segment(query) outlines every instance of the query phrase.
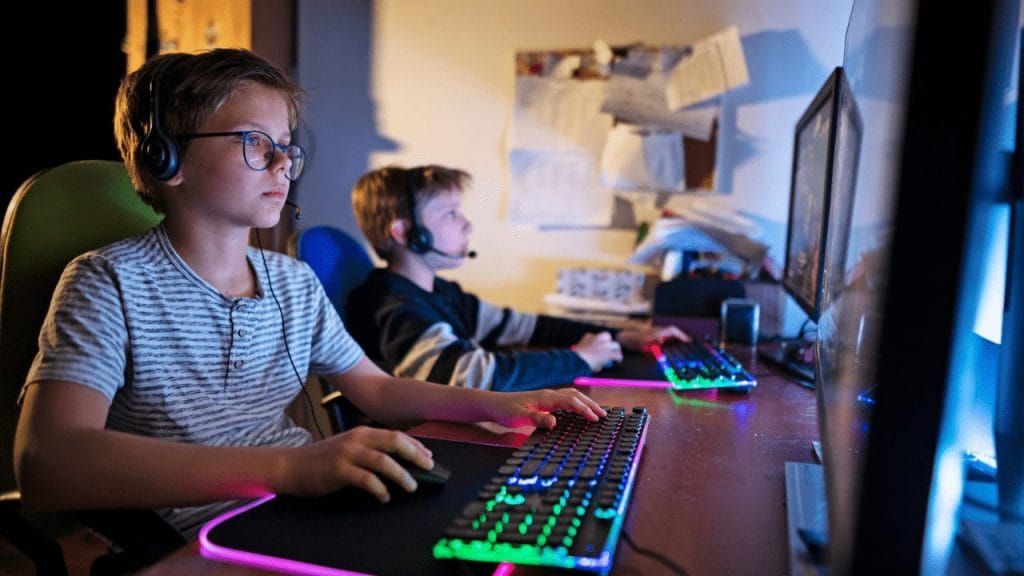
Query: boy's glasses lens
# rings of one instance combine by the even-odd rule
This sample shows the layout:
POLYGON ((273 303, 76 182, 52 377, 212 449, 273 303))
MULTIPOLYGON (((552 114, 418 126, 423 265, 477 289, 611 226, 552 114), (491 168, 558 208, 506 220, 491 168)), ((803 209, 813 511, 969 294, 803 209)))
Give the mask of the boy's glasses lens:
POLYGON ((284 145, 275 143, 269 135, 258 131, 250 131, 243 136, 243 153, 246 164, 252 169, 258 171, 266 170, 273 161, 276 152, 280 150, 290 161, 290 167, 285 176, 292 181, 297 179, 301 173, 304 166, 305 158, 304 150, 296 145, 284 145))
POLYGON ((183 140, 190 139, 216 137, 239 137, 241 141, 244 161, 249 168, 255 171, 264 171, 271 165, 277 152, 283 153, 290 161, 289 169, 285 176, 293 182, 298 178, 304 167, 306 154, 302 148, 294 144, 286 145, 276 143, 268 134, 260 131, 230 131, 224 132, 190 133, 176 135, 175 137, 183 140))

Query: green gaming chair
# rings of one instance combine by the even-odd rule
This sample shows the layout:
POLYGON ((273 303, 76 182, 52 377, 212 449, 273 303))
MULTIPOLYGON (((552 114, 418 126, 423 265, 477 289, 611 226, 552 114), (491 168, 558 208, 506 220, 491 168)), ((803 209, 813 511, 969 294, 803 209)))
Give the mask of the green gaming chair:
MULTIPOLYGON (((0 443, 0 474, 0 533, 34 562, 40 574, 65 574, 66 568, 60 546, 22 509, 13 470, 13 443, 18 415, 17 398, 37 349, 38 334, 59 276, 67 263, 81 253, 145 231, 158 224, 162 217, 138 197, 122 162, 93 160, 71 162, 37 173, 22 184, 8 206, 0 235, 0 443)), ((184 538, 152 510, 129 510, 121 511, 98 511, 72 515, 76 520, 90 526, 113 543, 115 553, 100 558, 93 566, 93 572, 116 571, 115 564, 152 561, 185 543, 184 538)))

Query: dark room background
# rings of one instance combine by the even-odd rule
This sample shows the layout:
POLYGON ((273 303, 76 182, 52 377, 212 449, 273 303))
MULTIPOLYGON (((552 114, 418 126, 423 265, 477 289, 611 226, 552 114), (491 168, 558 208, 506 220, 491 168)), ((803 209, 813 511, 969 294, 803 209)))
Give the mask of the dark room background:
POLYGON ((8 104, 6 138, 8 168, 3 171, 1 191, 4 210, 21 182, 40 170, 67 161, 81 159, 118 159, 112 131, 113 103, 118 84, 125 72, 126 58, 121 48, 126 29, 125 2, 75 2, 69 3, 25 2, 17 10, 24 17, 18 22, 9 22, 0 43, 6 58, 5 100, 8 104))

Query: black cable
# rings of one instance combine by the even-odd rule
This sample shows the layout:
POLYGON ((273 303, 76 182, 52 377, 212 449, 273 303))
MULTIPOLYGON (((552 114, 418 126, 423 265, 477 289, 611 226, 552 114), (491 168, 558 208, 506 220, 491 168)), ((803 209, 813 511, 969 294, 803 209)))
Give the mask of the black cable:
POLYGON ((627 531, 624 528, 621 532, 621 539, 635 552, 640 555, 646 556, 658 562, 676 574, 683 576, 689 576, 685 570, 663 555, 655 551, 640 547, 635 543, 627 531))
POLYGON ((811 322, 811 318, 807 318, 802 324, 800 329, 798 333, 797 340, 803 339, 806 334, 807 325, 811 322))
POLYGON ((769 335, 763 335, 759 337, 760 342, 775 343, 782 343, 790 341, 799 341, 804 340, 807 335, 817 333, 817 328, 808 331, 808 324, 811 323, 811 319, 807 318, 801 325, 801 326, 796 337, 787 337, 780 333, 769 335))
POLYGON ((294 373, 298 380, 300 388, 306 399, 312 419, 321 440, 326 438, 319 424, 314 407, 313 401, 305 386, 305 382, 301 376, 290 352, 290 348, 287 341, 287 334, 285 328, 285 318, 282 307, 273 288, 271 277, 258 229, 255 234, 267 279, 267 285, 280 314, 283 340, 287 356, 294 373))

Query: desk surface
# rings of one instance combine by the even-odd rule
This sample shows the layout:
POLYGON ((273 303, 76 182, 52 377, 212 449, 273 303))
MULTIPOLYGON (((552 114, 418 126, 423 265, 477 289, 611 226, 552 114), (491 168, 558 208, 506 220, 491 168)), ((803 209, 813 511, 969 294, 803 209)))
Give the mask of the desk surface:
MULTIPOLYGON (((647 406, 652 420, 624 528, 639 546, 659 552, 692 574, 785 574, 789 572, 786 521, 784 466, 785 461, 813 462, 812 441, 818 439, 815 392, 794 383, 763 365, 759 365, 753 347, 729 348, 757 376, 759 383, 749 394, 708 391, 677 393, 654 389, 591 387, 581 388, 605 406, 647 406)), ((144 572, 149 576, 167 574, 264 574, 258 570, 224 564, 199 557, 197 543, 193 543, 144 572)), ((648 574, 664 572, 660 565, 620 542, 612 574, 648 574)), ((456 425, 446 425, 451 438, 489 432, 456 425)), ((714 325, 683 322, 690 333, 699 336, 714 325)), ((431 425, 428 434, 436 437, 439 426, 431 425)))

